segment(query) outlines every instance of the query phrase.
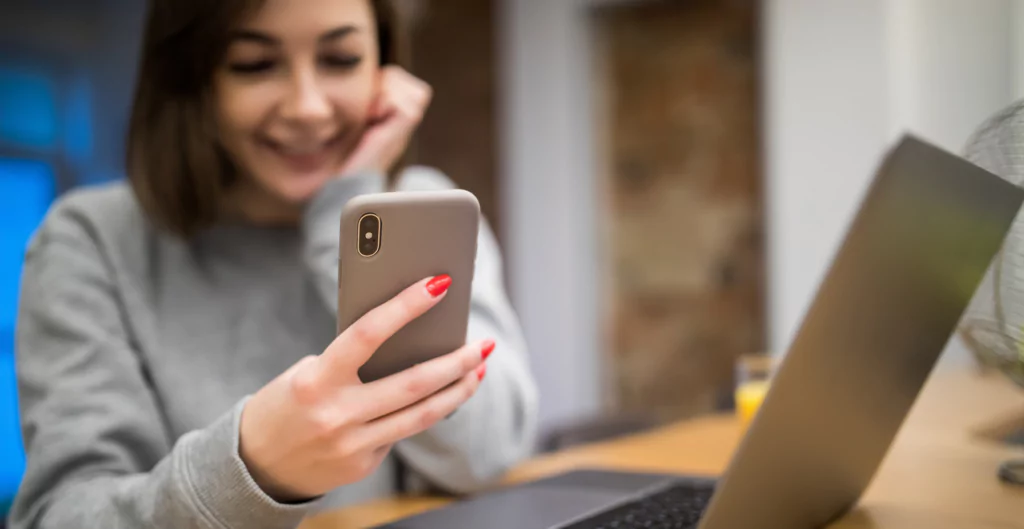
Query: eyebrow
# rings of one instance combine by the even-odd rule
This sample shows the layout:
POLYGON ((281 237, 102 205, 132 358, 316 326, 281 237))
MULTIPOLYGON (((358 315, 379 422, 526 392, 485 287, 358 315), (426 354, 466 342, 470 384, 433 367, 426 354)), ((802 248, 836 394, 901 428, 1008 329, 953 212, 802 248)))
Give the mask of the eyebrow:
POLYGON ((230 39, 232 41, 248 41, 266 45, 274 46, 279 45, 279 40, 265 33, 252 30, 236 30, 231 32, 230 39))
POLYGON ((345 26, 339 27, 327 32, 318 39, 322 43, 339 39, 356 32, 360 29, 352 25, 347 25, 345 26))
MULTIPOLYGON (((254 30, 241 29, 231 32, 231 41, 247 41, 269 46, 280 46, 280 40, 266 33, 254 30)), ((343 38, 348 35, 359 31, 358 27, 351 25, 347 25, 330 30, 318 38, 319 43, 325 43, 343 38)))

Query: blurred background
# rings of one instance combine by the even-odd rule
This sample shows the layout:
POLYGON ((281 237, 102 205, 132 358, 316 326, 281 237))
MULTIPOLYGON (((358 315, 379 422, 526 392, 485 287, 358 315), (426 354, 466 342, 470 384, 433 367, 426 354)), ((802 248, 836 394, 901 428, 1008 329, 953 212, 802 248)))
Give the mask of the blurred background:
MULTIPOLYGON (((411 70, 434 86, 436 97, 412 145, 412 161, 438 167, 478 196, 505 249, 509 290, 524 324, 542 397, 544 447, 553 448, 587 435, 731 407, 736 357, 752 352, 783 353, 880 158, 890 142, 907 129, 953 152, 960 152, 969 134, 987 117, 1024 94, 1024 1, 998 0, 404 0, 400 3, 413 23, 411 70)), ((11 351, 23 246, 53 199, 69 188, 123 178, 123 146, 145 4, 144 0, 1 0, 0 9, 0 511, 16 487, 22 468, 11 351)), ((962 365, 973 360, 955 340, 944 357, 943 365, 962 365)))

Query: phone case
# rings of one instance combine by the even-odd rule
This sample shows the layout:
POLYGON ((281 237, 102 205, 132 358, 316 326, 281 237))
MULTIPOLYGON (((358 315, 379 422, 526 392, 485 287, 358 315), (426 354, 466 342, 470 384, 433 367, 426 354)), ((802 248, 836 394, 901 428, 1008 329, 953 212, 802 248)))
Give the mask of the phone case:
POLYGON ((471 289, 474 273, 480 212, 478 201, 473 194, 463 190, 397 192, 363 195, 353 198, 344 208, 341 219, 339 259, 338 326, 339 334, 370 310, 380 305, 420 279, 448 273, 454 280, 444 299, 426 313, 404 327, 384 343, 358 373, 364 382, 381 378, 457 349, 466 343, 471 289), (370 212, 380 217, 379 248, 376 254, 366 258, 358 252, 359 220, 370 212))

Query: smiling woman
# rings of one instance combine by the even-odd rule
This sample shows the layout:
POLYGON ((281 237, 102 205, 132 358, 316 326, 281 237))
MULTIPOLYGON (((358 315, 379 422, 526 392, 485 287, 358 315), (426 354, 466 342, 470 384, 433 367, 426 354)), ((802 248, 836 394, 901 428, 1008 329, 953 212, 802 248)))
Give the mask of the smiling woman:
POLYGON ((283 9, 272 3, 233 32, 224 63, 214 76, 214 89, 221 140, 228 153, 248 170, 253 179, 247 187, 255 191, 271 191, 296 203, 306 200, 341 168, 341 163, 351 154, 360 138, 378 88, 378 68, 370 8, 364 5, 353 14, 353 23, 333 28, 314 11, 283 9), (320 31, 307 32, 313 26, 320 31), (303 15, 314 18, 303 21, 303 15))
MULTIPOLYGON (((187 235, 212 223, 225 212, 294 223, 301 204, 341 170, 368 127, 388 117, 408 117, 394 135, 410 135, 430 97, 429 86, 400 70, 401 28, 395 9, 385 0, 231 0, 214 4, 190 0, 178 3, 155 2, 142 50, 143 58, 129 135, 129 173, 142 204, 154 218, 172 230, 187 235)), ((396 159, 406 145, 397 141, 393 154, 396 159)))
POLYGON ((16 363, 27 468, 10 517, 13 529, 79 527, 288 528, 317 509, 393 494, 407 474, 450 492, 470 492, 487 485, 530 452, 536 427, 537 398, 518 321, 503 289, 501 258, 491 229, 481 224, 474 277, 425 277, 338 334, 336 329, 339 220, 342 207, 354 196, 394 188, 411 191, 450 188, 452 182, 433 169, 396 167, 431 98, 431 88, 396 64, 398 24, 387 1, 362 0, 151 0, 128 142, 129 181, 68 193, 51 209, 27 251, 17 323, 16 363), (357 371, 388 337, 444 299, 449 285, 471 281, 472 297, 466 346, 389 377, 362 384, 357 371))

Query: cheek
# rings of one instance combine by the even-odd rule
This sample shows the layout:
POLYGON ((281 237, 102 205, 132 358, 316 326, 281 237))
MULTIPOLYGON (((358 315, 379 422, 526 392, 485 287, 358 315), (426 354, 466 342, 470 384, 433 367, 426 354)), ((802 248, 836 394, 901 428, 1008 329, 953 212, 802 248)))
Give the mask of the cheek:
POLYGON ((235 143, 239 141, 242 135, 252 132, 258 128, 263 121, 276 96, 274 87, 266 83, 247 85, 227 81, 217 84, 215 101, 217 106, 218 125, 221 135, 227 143, 235 143))
POLYGON ((344 82, 333 83, 327 87, 328 97, 346 125, 353 128, 360 128, 368 121, 370 112, 377 95, 375 83, 368 79, 361 79, 344 82))

